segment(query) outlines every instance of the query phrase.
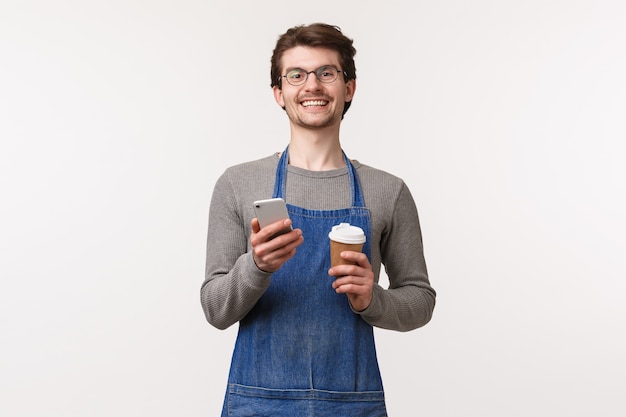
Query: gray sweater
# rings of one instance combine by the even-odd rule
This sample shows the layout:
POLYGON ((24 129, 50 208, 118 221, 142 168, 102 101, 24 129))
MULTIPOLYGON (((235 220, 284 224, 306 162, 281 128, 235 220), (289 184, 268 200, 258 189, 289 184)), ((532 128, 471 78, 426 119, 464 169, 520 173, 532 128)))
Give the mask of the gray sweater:
MULTIPOLYGON (((382 263, 390 282, 388 290, 375 283, 372 302, 368 308, 358 313, 369 325, 392 330, 407 331, 421 327, 430 321, 435 304, 436 293, 430 285, 424 258, 421 233, 416 205, 406 184, 399 178, 353 160, 372 222, 371 262, 377 284, 382 263)), ((205 279, 201 288, 201 302, 207 321, 217 328, 225 329, 242 319, 252 308, 270 284, 271 274, 258 269, 252 257, 249 239, 251 231, 250 221, 254 216, 253 201, 272 197, 277 164, 279 159, 278 153, 268 157, 230 167, 220 176, 215 185, 210 205, 205 279)), ((329 210, 350 207, 352 200, 347 167, 329 171, 310 171, 289 165, 285 198, 288 204, 316 210, 329 210)))

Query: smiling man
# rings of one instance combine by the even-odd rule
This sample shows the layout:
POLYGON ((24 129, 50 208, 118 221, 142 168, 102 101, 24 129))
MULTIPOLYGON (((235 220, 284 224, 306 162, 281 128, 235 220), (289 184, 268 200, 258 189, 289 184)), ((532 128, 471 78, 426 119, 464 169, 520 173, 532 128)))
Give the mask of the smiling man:
POLYGON ((340 144, 340 125, 356 91, 355 47, 338 27, 319 23, 293 27, 279 37, 271 59, 271 84, 276 102, 286 111, 290 126, 290 139, 284 151, 228 168, 215 183, 209 214, 206 273, 201 290, 201 303, 208 322, 221 330, 239 323, 222 416, 387 416, 383 387, 376 354, 373 326, 400 331, 415 330, 431 321, 436 295, 427 274, 417 209, 411 194, 403 180, 391 174, 347 158, 340 144), (347 251, 340 253, 346 264, 331 267, 328 235, 333 226, 345 222, 362 229, 367 239, 361 252, 347 251), (289 217, 260 228, 253 209, 253 201, 277 196, 286 200, 289 217), (390 284, 388 289, 377 284, 384 265, 390 284), (286 226, 294 229, 271 239, 286 226))

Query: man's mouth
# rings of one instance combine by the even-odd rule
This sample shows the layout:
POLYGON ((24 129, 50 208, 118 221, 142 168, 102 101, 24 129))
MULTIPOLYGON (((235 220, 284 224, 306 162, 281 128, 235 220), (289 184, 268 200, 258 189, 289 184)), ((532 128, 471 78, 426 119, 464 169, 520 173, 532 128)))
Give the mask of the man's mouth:
POLYGON ((302 106, 307 107, 320 106, 324 106, 328 104, 328 101, 324 100, 306 100, 301 103, 302 106))

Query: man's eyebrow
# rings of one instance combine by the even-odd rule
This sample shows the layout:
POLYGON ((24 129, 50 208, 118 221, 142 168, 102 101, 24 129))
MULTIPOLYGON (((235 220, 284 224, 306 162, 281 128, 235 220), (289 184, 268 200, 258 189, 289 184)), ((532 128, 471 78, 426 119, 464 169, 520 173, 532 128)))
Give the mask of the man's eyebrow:
MULTIPOLYGON (((285 69, 285 72, 287 72, 298 69, 299 70, 307 71, 307 70, 301 67, 295 66, 293 67, 289 67, 285 69)), ((321 68, 327 67, 331 67, 336 68, 338 67, 332 64, 325 64, 309 71, 315 71, 321 68)))

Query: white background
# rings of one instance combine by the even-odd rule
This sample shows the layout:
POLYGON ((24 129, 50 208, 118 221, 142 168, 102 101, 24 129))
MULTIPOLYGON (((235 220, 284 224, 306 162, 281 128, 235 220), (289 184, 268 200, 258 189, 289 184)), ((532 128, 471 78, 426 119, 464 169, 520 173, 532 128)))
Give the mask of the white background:
POLYGON ((160 0, 68 1, 3 0, 0 6, 0 415, 9 417, 218 416, 237 326, 222 332, 205 323, 198 296, 203 277, 208 206, 214 182, 227 166, 281 151, 288 142, 287 118, 273 100, 269 84, 269 59, 278 35, 292 25, 322 21, 338 25, 355 40, 358 89, 342 128, 342 145, 349 156, 405 178, 420 210, 429 274, 439 295, 433 321, 410 333, 376 332, 390 416, 624 416, 623 390, 626 385, 625 221, 626 5, 621 0, 441 1, 372 1, 294 2, 160 0))

